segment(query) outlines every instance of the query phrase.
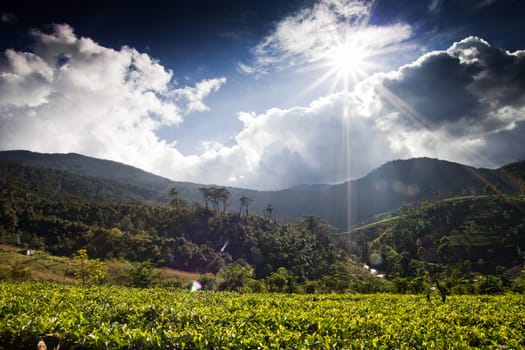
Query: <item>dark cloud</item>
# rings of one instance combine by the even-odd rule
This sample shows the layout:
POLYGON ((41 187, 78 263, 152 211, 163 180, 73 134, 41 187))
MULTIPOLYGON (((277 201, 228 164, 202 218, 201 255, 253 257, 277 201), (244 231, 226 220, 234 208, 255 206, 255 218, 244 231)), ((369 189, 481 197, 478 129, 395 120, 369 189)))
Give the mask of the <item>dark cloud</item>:
POLYGON ((2 12, 0 16, 0 20, 1 22, 9 24, 14 23, 18 21, 18 17, 14 14, 9 12, 2 12))
MULTIPOLYGON (((511 130, 505 130, 501 132, 489 135, 486 138, 486 146, 483 152, 487 159, 489 159, 497 166, 521 160, 525 160, 525 147, 523 147, 523 141, 525 138, 525 123, 521 123, 511 130)), ((484 166, 488 166, 485 163, 484 166)))
POLYGON ((475 133, 488 133, 510 128, 518 120, 512 115, 525 106, 525 51, 511 53, 491 46, 485 41, 476 37, 469 37, 453 45, 446 51, 433 52, 424 56, 414 63, 401 68, 397 75, 388 77, 383 80, 383 85, 396 99, 385 97, 385 105, 401 112, 401 121, 417 129, 422 125, 431 130, 444 130, 451 135, 457 136, 475 133))
POLYGON ((403 101, 416 111, 419 117, 425 118, 431 127, 439 127, 443 124, 467 117, 475 111, 479 100, 467 87, 474 82, 474 77, 481 69, 477 64, 469 65, 462 65, 457 57, 453 57, 444 52, 434 54, 429 55, 419 64, 411 65, 401 69, 401 77, 394 79, 386 79, 383 83, 384 87, 403 101))
POLYGON ((447 50, 428 53, 412 63, 392 72, 373 76, 359 84, 353 92, 343 91, 313 101, 309 106, 284 109, 273 108, 261 114, 241 113, 240 118, 245 128, 235 136, 236 144, 232 147, 218 147, 214 153, 200 158, 202 172, 232 178, 235 185, 270 189, 284 188, 300 184, 339 182, 364 175, 374 168, 391 159, 427 156, 483 167, 494 167, 525 157, 521 146, 525 129, 525 105, 523 98, 525 91, 522 84, 523 52, 511 53, 492 47, 480 38, 470 37, 454 44, 447 50), (208 171, 213 164, 217 164, 213 171, 208 171))
POLYGON ((495 102, 499 105, 522 106, 525 102, 524 98, 525 86, 525 52, 510 53, 500 48, 491 47, 488 43, 478 38, 470 37, 452 46, 449 52, 458 57, 474 61, 474 63, 464 63, 466 64, 475 64, 481 67, 481 71, 476 77, 476 81, 473 87, 476 91, 478 95, 486 94, 490 96, 493 102, 495 102))

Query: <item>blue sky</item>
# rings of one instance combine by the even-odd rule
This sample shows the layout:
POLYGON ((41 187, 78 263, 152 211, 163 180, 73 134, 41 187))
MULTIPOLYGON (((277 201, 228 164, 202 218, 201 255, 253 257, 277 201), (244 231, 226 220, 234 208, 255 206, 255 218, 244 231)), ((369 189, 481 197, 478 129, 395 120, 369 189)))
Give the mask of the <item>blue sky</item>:
POLYGON ((525 158, 523 139, 525 112, 525 25, 520 18, 525 6, 520 0, 454 0, 402 1, 321 0, 317 1, 110 1, 79 4, 61 1, 7 1, 1 5, 0 66, 0 148, 66 153, 73 152, 124 162, 175 180, 264 189, 277 189, 308 183, 334 183, 361 176, 390 159, 428 156, 491 168, 525 158))

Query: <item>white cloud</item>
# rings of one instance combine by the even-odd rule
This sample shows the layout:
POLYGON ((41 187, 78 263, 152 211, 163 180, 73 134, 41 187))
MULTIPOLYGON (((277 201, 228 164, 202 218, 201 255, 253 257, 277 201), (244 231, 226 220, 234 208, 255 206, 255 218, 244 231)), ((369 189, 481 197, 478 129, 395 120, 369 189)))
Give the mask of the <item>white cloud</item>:
POLYGON ((186 106, 186 113, 207 111, 208 107, 203 103, 203 99, 212 92, 217 91, 222 85, 226 83, 226 78, 222 77, 224 78, 219 78, 207 80, 203 80, 197 83, 195 87, 186 87, 179 89, 174 90, 172 94, 179 100, 184 101, 186 106))
POLYGON ((206 160, 199 164, 197 174, 212 164, 213 173, 225 183, 231 178, 237 181, 233 184, 263 188, 280 188, 305 183, 317 183, 336 182, 363 175, 389 159, 427 156, 487 167, 501 165, 505 162, 525 158, 523 147, 504 147, 506 136, 516 145, 525 128, 525 81, 521 73, 525 67, 525 51, 511 53, 492 47, 482 39, 471 37, 454 44, 447 50, 428 53, 412 63, 392 72, 377 74, 357 85, 353 92, 339 92, 314 101, 309 106, 284 109, 273 108, 261 114, 240 113, 239 118, 244 124, 243 130, 235 136, 236 144, 232 147, 214 147, 208 150, 206 160))
POLYGON ((431 0, 429 5, 428 8, 431 13, 436 13, 440 11, 443 1, 444 0, 431 0))
POLYGON ((234 137, 233 145, 227 146, 214 142, 204 142, 201 154, 184 156, 176 148, 176 141, 168 144, 155 134, 160 126, 180 124, 187 113, 206 110, 203 99, 226 83, 224 78, 204 80, 191 87, 173 87, 172 73, 147 55, 128 47, 115 50, 101 46, 89 38, 78 38, 69 26, 61 25, 51 35, 34 31, 36 43, 32 53, 7 50, 0 71, 0 149, 26 149, 45 152, 75 152, 123 162, 178 180, 267 189, 275 189, 306 183, 337 182, 362 175, 391 159, 418 156, 430 156, 482 166, 488 166, 525 157, 524 147, 515 147, 523 139, 525 112, 525 51, 509 52, 492 47, 480 38, 470 37, 454 44, 447 50, 429 53, 412 63, 389 73, 377 74, 358 84, 352 92, 343 91, 315 100, 308 105, 289 108, 273 108, 259 114, 242 112, 238 116, 244 127, 234 137), (508 135, 513 147, 503 146, 508 135))
POLYGON ((391 148, 388 133, 377 120, 358 112, 369 107, 363 105, 357 95, 344 91, 314 101, 307 107, 297 107, 285 110, 272 109, 259 116, 241 114, 240 118, 246 126, 236 137, 237 143, 245 153, 247 160, 247 173, 242 175, 249 179, 254 177, 251 173, 256 174, 257 182, 266 187, 277 182, 282 187, 306 183, 339 182, 355 176, 363 175, 373 167, 390 159, 405 155, 391 148))
POLYGON ((363 0, 321 0, 312 7, 304 9, 278 22, 272 32, 253 48, 254 60, 250 66, 243 64, 238 65, 240 71, 249 74, 264 74, 270 69, 281 69, 304 66, 319 63, 327 60, 326 53, 341 44, 350 43, 352 47, 366 51, 368 55, 379 55, 383 52, 389 52, 395 49, 395 45, 404 41, 411 36, 411 28, 408 24, 399 23, 383 26, 368 25, 367 21, 371 13, 372 2, 363 0))
POLYGON ((155 133, 161 125, 176 125, 182 123, 184 114, 207 109, 202 99, 225 83, 225 78, 203 80, 194 87, 172 88, 172 72, 147 55, 127 46, 116 50, 99 45, 90 38, 78 38, 69 25, 55 25, 52 33, 44 33, 37 30, 32 32, 35 42, 32 52, 5 51, 6 61, 0 68, 0 145, 1 149, 15 149, 22 148, 45 152, 77 152, 93 156, 123 161, 150 170, 161 171, 156 159, 170 154, 176 159, 181 157, 180 153, 158 138, 155 133))
POLYGON ((239 118, 244 124, 243 130, 235 136, 235 144, 229 147, 216 143, 206 143, 204 152, 198 156, 186 157, 179 162, 166 162, 165 173, 179 173, 177 178, 186 180, 267 189, 283 188, 304 183, 315 183, 338 182, 360 175, 388 160, 405 156, 407 151, 402 147, 396 149, 392 145, 388 130, 377 120, 357 111, 368 108, 356 95, 343 91, 312 102, 309 106, 286 109, 273 108, 259 115, 251 113, 239 113, 239 118))
POLYGON ((6 50, 5 54, 9 68, 0 72, 0 104, 4 106, 8 104, 19 107, 33 107, 47 102, 47 96, 51 93, 49 83, 53 78, 53 70, 39 57, 30 53, 20 53, 13 50, 6 50))
POLYGON ((249 74, 253 74, 257 72, 257 70, 253 67, 240 62, 238 63, 237 64, 237 71, 240 73, 249 74))

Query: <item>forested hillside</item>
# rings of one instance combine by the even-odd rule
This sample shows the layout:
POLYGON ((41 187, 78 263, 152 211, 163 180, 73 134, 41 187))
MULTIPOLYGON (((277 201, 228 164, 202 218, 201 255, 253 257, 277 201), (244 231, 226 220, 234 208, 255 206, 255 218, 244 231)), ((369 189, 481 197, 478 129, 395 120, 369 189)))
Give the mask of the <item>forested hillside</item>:
POLYGON ((353 229, 351 233, 353 239, 352 252, 373 267, 402 276, 415 276, 434 265, 455 266, 464 272, 502 273, 514 267, 521 268, 525 246, 525 197, 492 194, 480 196, 468 196, 436 201, 424 201, 414 207, 405 207, 388 217, 377 222, 353 229))
POLYGON ((100 178, 139 187, 146 188, 150 190, 164 193, 167 192, 172 184, 171 180, 149 173, 137 168, 112 161, 89 157, 74 153, 62 154, 48 154, 25 151, 1 151, 0 158, 6 160, 40 168, 46 168, 65 171, 78 175, 100 178))
MULTIPOLYGON (((280 196, 288 192, 291 203, 304 203, 301 210, 313 210, 322 203, 331 203, 322 209, 330 219, 347 207, 337 207, 340 197, 363 196, 353 210, 373 212, 385 209, 407 196, 413 199, 425 198, 384 214, 343 234, 317 215, 304 215, 291 224, 275 218, 274 206, 268 205, 262 214, 254 213, 253 203, 256 199, 245 196, 237 197, 227 188, 210 186, 197 188, 202 202, 190 203, 176 186, 161 195, 168 204, 160 204, 152 199, 160 193, 149 189, 103 178, 77 175, 66 171, 23 165, 9 161, 0 161, 0 243, 45 251, 54 255, 70 257, 83 250, 91 259, 114 260, 122 259, 203 274, 209 273, 223 275, 227 271, 240 278, 271 279, 293 281, 313 290, 321 286, 326 290, 345 290, 351 287, 360 291, 379 290, 385 286, 378 277, 360 267, 365 263, 392 280, 406 279, 420 281, 427 275, 451 276, 454 272, 466 277, 473 273, 496 274, 520 274, 525 246, 525 199, 513 189, 523 187, 521 163, 514 164, 497 171, 475 171, 461 166, 425 159, 390 163, 352 184, 361 184, 357 192, 334 191, 341 185, 306 186, 279 192, 260 192, 280 196), (431 174, 432 169, 401 170, 411 164, 421 166, 437 166, 436 172, 441 180, 432 184, 439 190, 429 193, 421 184, 404 187, 400 183, 410 183, 431 174), (476 175, 477 187, 462 191, 467 184, 465 173, 476 175), (364 197, 364 190, 372 186, 377 190, 364 197), (443 166, 450 167, 450 173, 439 173, 443 166), (461 191, 463 195, 449 198, 455 190, 461 191), (321 193, 324 199, 317 202, 312 199, 321 193), (379 199, 380 192, 385 195, 383 204, 379 199), (231 208, 234 202, 239 202, 238 208, 231 208), (396 199, 387 193, 395 193, 396 199), (357 279, 362 282, 352 284, 357 279)), ((241 286, 234 283, 227 288, 233 289, 241 286)))
POLYGON ((128 185, 106 179, 94 177, 76 175, 72 173, 59 170, 29 166, 25 166, 11 161, 0 160, 0 180, 3 185, 16 184, 35 192, 43 191, 42 194, 48 197, 56 197, 61 198, 65 196, 70 195, 85 199, 121 203, 126 203, 144 201, 155 202, 160 199, 165 200, 168 198, 168 193, 161 196, 156 192, 143 187, 128 185))
MULTIPOLYGON (((349 287, 348 256, 342 242, 338 241, 334 228, 314 217, 308 217, 294 224, 282 224, 267 217, 236 212, 225 212, 221 209, 199 205, 187 206, 173 194, 173 207, 140 203, 119 203, 91 200, 57 191, 57 181, 76 181, 57 171, 56 176, 48 181, 36 181, 34 187, 29 186, 31 176, 39 177, 39 169, 23 167, 17 171, 27 177, 12 177, 7 169, 3 168, 1 179, 0 208, 0 243, 46 251, 54 255, 70 256, 85 248, 90 258, 111 259, 123 259, 143 262, 148 260, 156 265, 201 273, 216 273, 232 266, 258 279, 265 278, 278 271, 289 274, 299 283, 324 280, 323 284, 330 283, 330 276, 343 276, 341 288, 349 287)), ((85 183, 71 183, 77 186, 95 186, 88 178, 85 183)))
MULTIPOLYGON (((336 227, 344 229, 370 221, 376 215, 398 208, 407 203, 416 203, 423 199, 449 198, 462 195, 484 194, 488 191, 497 191, 509 194, 525 191, 524 163, 514 163, 497 170, 479 169, 456 163, 426 158, 416 158, 389 162, 362 178, 339 184, 329 185, 307 185, 276 191, 260 191, 229 187, 225 187, 230 193, 227 203, 227 210, 231 212, 239 211, 244 204, 239 200, 243 197, 248 199, 249 211, 263 215, 270 207, 274 218, 287 222, 294 222, 306 215, 316 216, 336 227)), ((175 187, 179 197, 190 203, 206 204, 200 188, 211 186, 184 182, 172 181, 117 162, 97 159, 76 154, 43 154, 24 151, 2 151, 0 155, 0 159, 40 168, 43 174, 47 168, 82 176, 84 182, 89 177, 98 184, 97 198, 120 202, 128 202, 135 199, 166 204, 170 201, 169 190, 175 187), (109 191, 113 195, 105 196, 104 191, 109 191)), ((60 190, 87 198, 93 198, 92 190, 85 193, 78 193, 73 185, 60 190)), ((50 178, 54 175, 42 175, 50 178)), ((61 177, 67 176, 62 172, 61 177)))

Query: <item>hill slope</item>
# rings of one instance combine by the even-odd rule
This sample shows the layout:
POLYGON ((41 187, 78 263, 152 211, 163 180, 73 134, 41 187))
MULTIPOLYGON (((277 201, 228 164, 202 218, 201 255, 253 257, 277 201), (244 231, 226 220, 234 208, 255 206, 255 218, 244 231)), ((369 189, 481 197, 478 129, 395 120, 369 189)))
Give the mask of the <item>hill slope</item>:
POLYGON ((433 202, 424 202, 415 208, 405 208, 398 212, 396 216, 353 229, 350 233, 353 240, 352 251, 364 261, 379 269, 404 275, 415 275, 421 263, 459 265, 466 269, 488 273, 496 273, 499 266, 506 269, 522 265, 525 246, 525 196, 484 195, 459 197, 433 202))
POLYGON ((117 182, 158 191, 167 191, 172 181, 168 179, 146 172, 140 169, 117 162, 89 157, 74 153, 62 154, 46 154, 27 151, 5 151, 0 153, 0 159, 9 160, 27 165, 64 171, 79 175, 108 179, 117 182))
POLYGON ((261 216, 230 213, 200 207, 177 209, 165 206, 140 203, 117 203, 88 200, 41 186, 30 187, 24 182, 11 181, 0 186, 0 243, 47 251, 54 255, 70 256, 80 249, 87 249, 89 256, 104 259, 122 258, 133 261, 143 261, 150 260, 156 264, 193 272, 216 272, 227 265, 238 260, 250 265, 256 277, 265 277, 283 266, 303 280, 315 280, 332 273, 334 268, 347 262, 347 255, 333 234, 335 230, 328 225, 316 222, 309 225, 302 222, 291 225, 284 225, 261 216))
POLYGON ((142 187, 124 184, 102 178, 77 175, 66 171, 24 165, 10 161, 0 160, 0 185, 5 186, 23 186, 33 190, 45 192, 47 197, 62 197, 66 194, 92 200, 116 202, 125 203, 143 201, 150 201, 154 202, 165 199, 167 195, 142 187))
MULTIPOLYGON (((369 220, 375 215, 398 208, 405 203, 414 203, 424 199, 453 197, 462 194, 482 194, 488 184, 505 193, 517 192, 523 185, 525 163, 516 163, 497 170, 479 169, 456 163, 426 158, 392 161, 378 168, 362 178, 335 185, 306 185, 278 191, 259 191, 237 188, 227 187, 231 194, 229 208, 234 211, 238 210, 240 197, 245 196, 254 199, 249 209, 254 212, 263 213, 267 205, 271 204, 274 209, 274 217, 286 221, 293 221, 305 215, 317 216, 337 227, 344 229, 369 220)), ((58 170, 87 177, 101 178, 116 185, 125 186, 127 192, 140 199, 162 203, 167 203, 169 190, 174 186, 180 195, 190 203, 198 202, 203 204, 202 196, 199 190, 203 185, 193 183, 172 181, 117 162, 97 159, 76 154, 42 154, 25 151, 2 151, 0 158, 27 165, 58 170)))

